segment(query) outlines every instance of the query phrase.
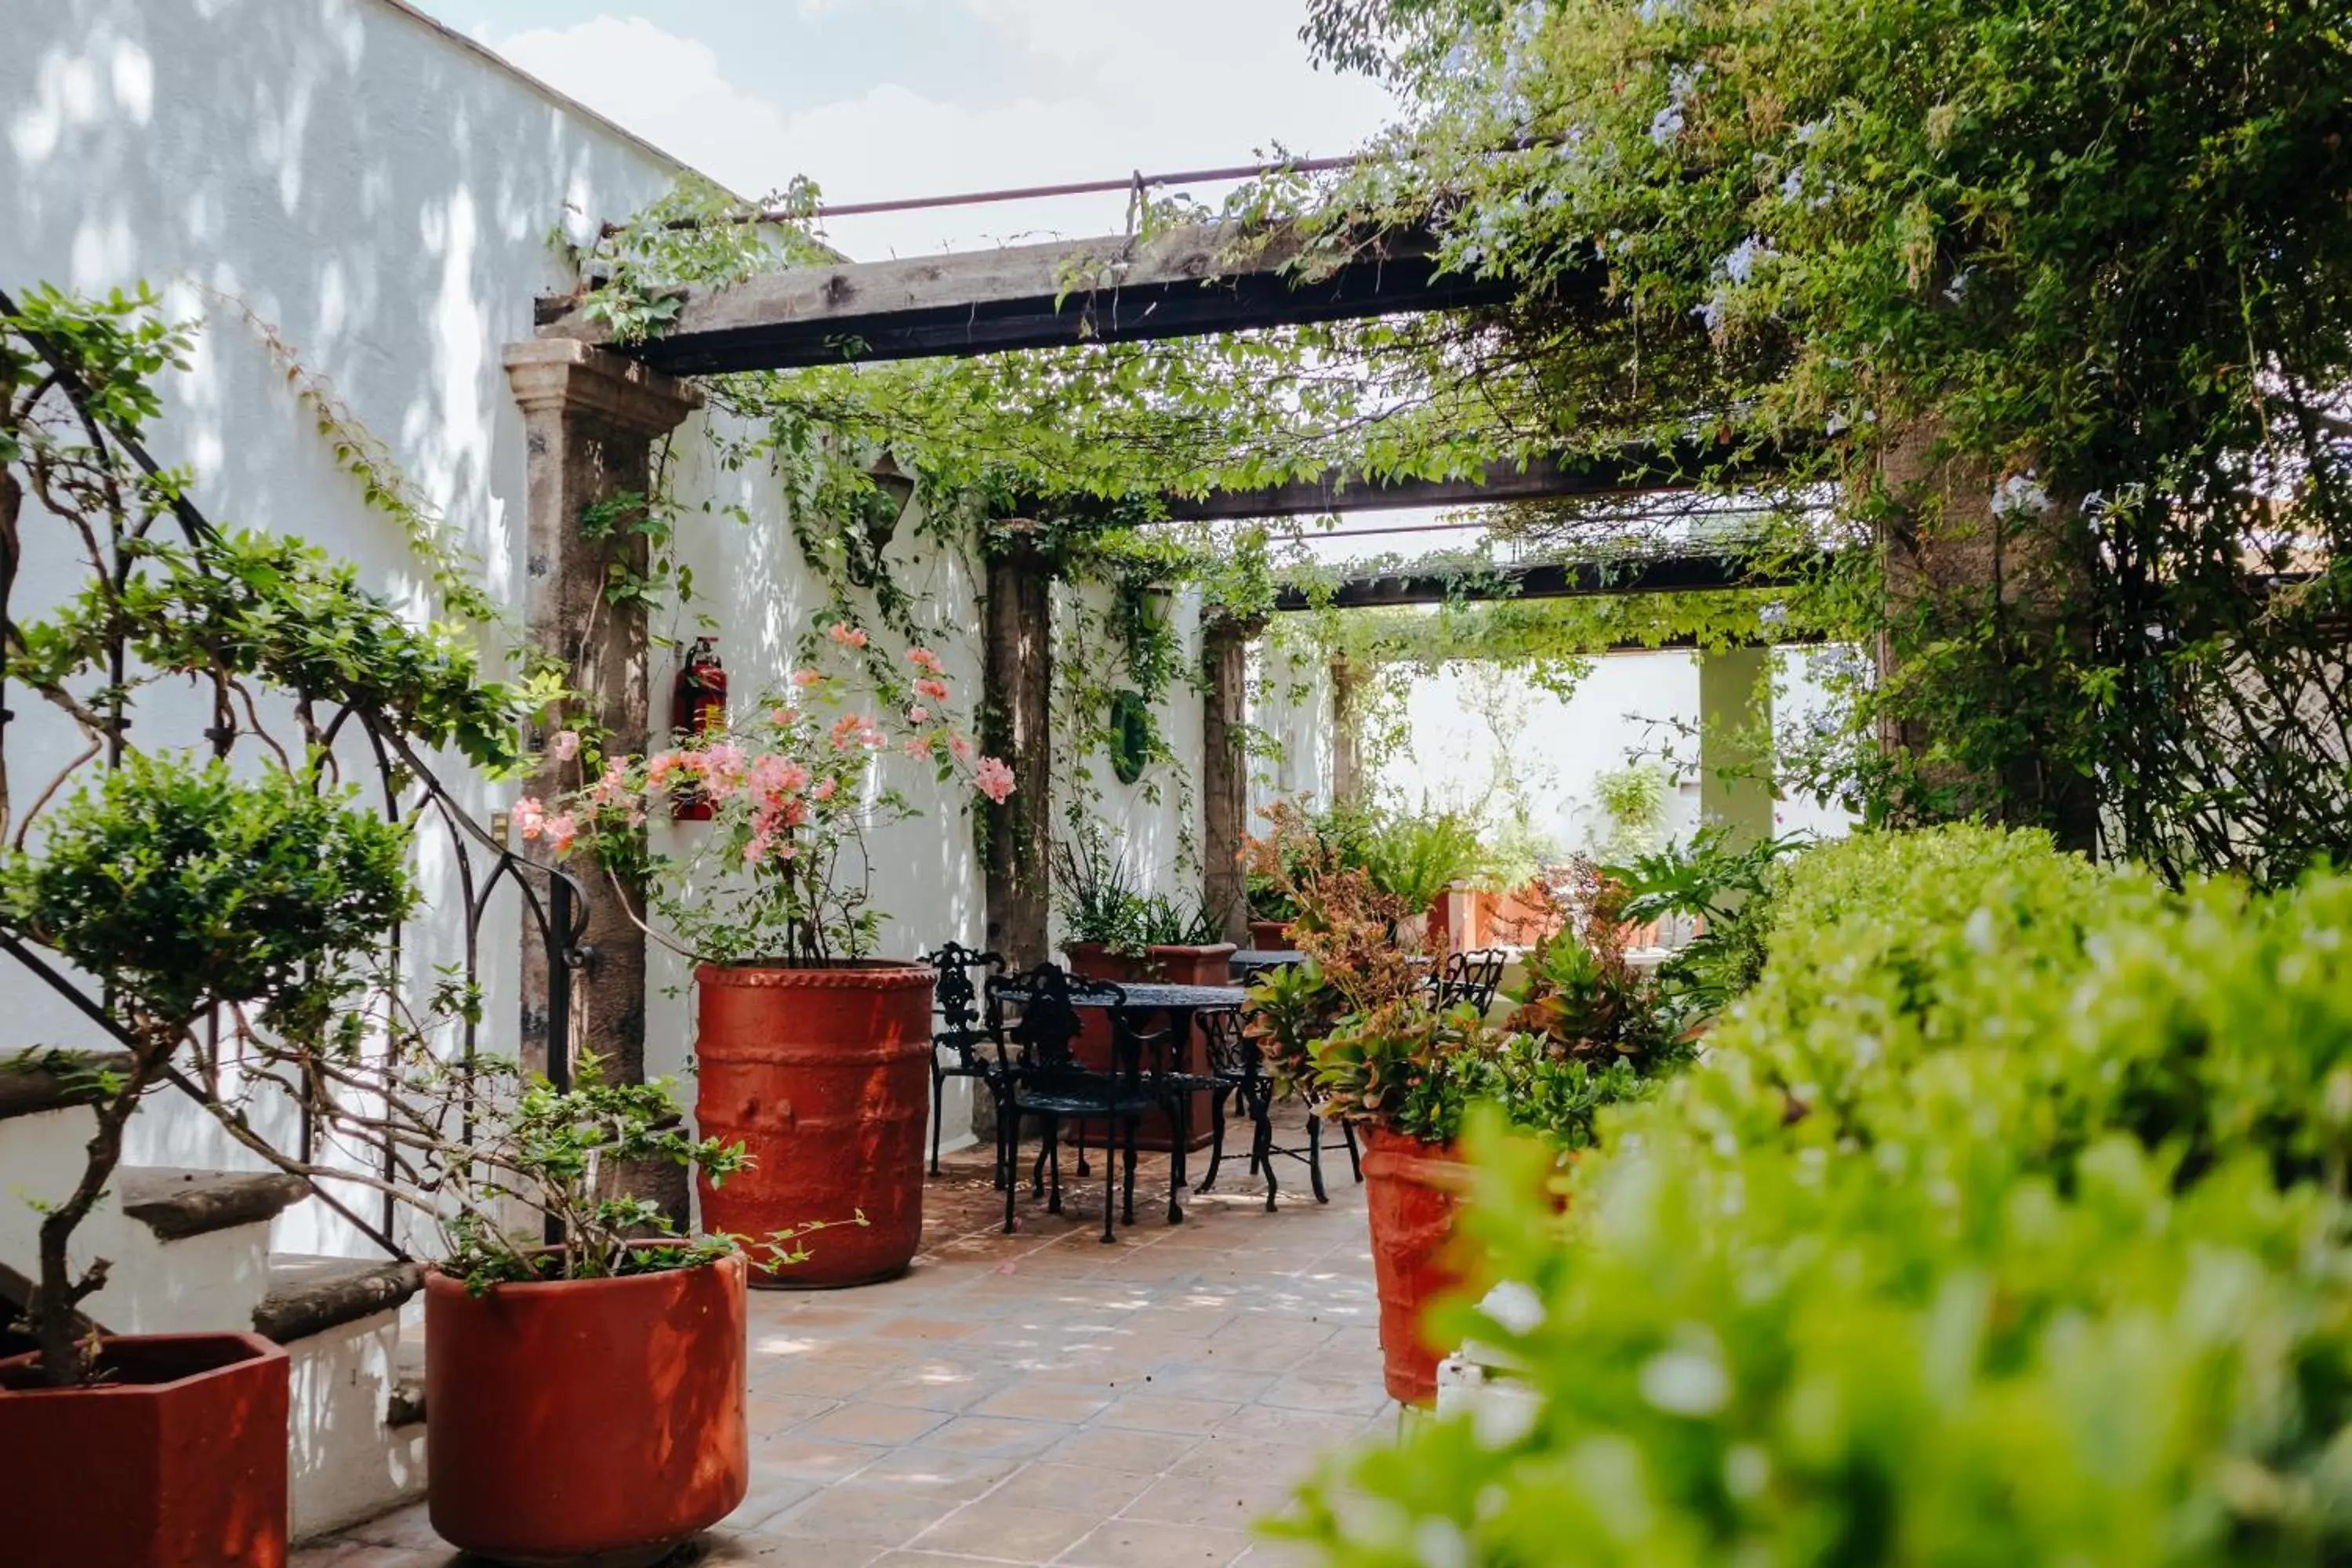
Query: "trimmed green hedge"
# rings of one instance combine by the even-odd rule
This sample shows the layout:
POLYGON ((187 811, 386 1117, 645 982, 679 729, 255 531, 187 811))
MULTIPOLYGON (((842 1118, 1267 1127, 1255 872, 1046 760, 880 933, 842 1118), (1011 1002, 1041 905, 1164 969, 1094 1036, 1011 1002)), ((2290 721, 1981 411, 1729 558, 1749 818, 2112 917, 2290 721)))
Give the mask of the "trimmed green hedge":
POLYGON ((1473 1226, 1542 1307, 1507 1327, 1457 1308, 1455 1324, 1521 1360, 1538 1414, 1428 1423, 1309 1489, 1300 1531, 1343 1563, 1881 1564, 2295 1564, 2352 1560, 2352 1262, 2342 1196, 2352 1083, 2352 880, 2328 877, 2265 899, 2225 881, 2170 893, 2145 877, 2056 855, 2040 837, 1958 828, 1857 838, 1811 852, 1786 873, 1764 979, 1717 1027, 1706 1062, 1648 1102, 1605 1117, 1602 1150, 1582 1162, 1565 1221, 1528 1194, 1528 1152, 1489 1136, 1473 1226))

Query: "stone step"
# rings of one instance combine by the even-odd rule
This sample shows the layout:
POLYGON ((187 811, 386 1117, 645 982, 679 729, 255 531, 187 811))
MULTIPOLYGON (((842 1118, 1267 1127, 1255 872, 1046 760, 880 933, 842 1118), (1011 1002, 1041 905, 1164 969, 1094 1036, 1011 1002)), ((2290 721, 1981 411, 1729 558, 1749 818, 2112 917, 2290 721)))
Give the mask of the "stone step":
POLYGON ((395 1360, 395 1375, 386 1414, 386 1426, 395 1428, 424 1424, 426 1417, 426 1385, 424 1346, 420 1341, 404 1339, 401 1342, 395 1360))
POLYGON ((300 1178, 283 1173, 153 1167, 124 1167, 116 1184, 124 1215, 145 1225, 158 1240, 174 1241, 268 1221, 310 1194, 310 1185, 300 1178))
POLYGON ((253 1312, 254 1330, 281 1346, 398 1308, 422 1288, 422 1270, 413 1262, 297 1254, 272 1254, 268 1260, 267 1293, 253 1312))
POLYGON ((32 1049, 0 1051, 0 1121, 90 1103, 100 1096, 90 1075, 100 1071, 127 1071, 131 1059, 128 1052, 71 1052, 36 1047, 32 1049))

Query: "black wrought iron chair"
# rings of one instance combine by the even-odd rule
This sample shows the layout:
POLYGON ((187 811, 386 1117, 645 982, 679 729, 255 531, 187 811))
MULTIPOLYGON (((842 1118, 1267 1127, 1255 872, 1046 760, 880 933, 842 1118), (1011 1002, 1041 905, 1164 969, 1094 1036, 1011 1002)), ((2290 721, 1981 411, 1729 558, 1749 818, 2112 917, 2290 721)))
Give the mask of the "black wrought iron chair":
MULTIPOLYGON (((950 1078, 969 1079, 995 1097, 1002 1061, 1003 1017, 988 981, 1004 973, 1007 963, 993 952, 979 952, 950 942, 922 957, 937 973, 931 1069, 933 1089, 930 1174, 940 1176, 944 1083, 950 1078), (941 1052, 952 1054, 943 1062, 941 1052)), ((995 1184, 1002 1189, 1011 1178, 1000 1161, 995 1175, 995 1184)))
POLYGON ((1507 959, 1502 949, 1482 949, 1451 952, 1439 972, 1429 980, 1435 1004, 1444 1010, 1466 1004, 1475 1007, 1482 1016, 1492 1008, 1507 959))
POLYGON ((1033 1196, 1047 1196, 1049 1214, 1063 1212, 1058 1155, 1064 1121, 1101 1121, 1106 1127, 1104 1243, 1115 1240, 1114 1222, 1133 1225, 1139 1127, 1146 1116, 1165 1107, 1166 1092, 1144 1062, 1153 1042, 1129 1028, 1122 1013, 1127 993, 1114 983, 1076 977, 1050 963, 1017 974, 990 978, 988 989, 1011 1010, 998 1104, 1000 1165, 1007 1176, 1004 1232, 1016 1230, 1020 1131, 1026 1118, 1037 1118, 1043 1141, 1032 1177, 1033 1196), (1108 1071, 1089 1068, 1078 1059, 1074 1047, 1080 1032, 1077 997, 1105 1004, 1111 1025, 1113 1063, 1108 1071), (1120 1163, 1108 1155, 1124 1129, 1124 1204, 1115 1208, 1120 1163))
MULTIPOLYGON (((1211 1191, 1222 1161, 1228 1120, 1225 1110, 1227 1099, 1236 1100, 1251 1122, 1253 1134, 1248 1169, 1251 1174, 1262 1174, 1266 1184, 1266 1211, 1274 1211, 1279 1185, 1271 1162, 1277 1156, 1297 1159, 1307 1166, 1310 1188, 1318 1203, 1329 1202, 1320 1166, 1324 1117, 1314 1113, 1311 1096, 1305 1146, 1276 1145, 1271 1115, 1278 1087, 1265 1069, 1259 1045, 1248 1036, 1242 1014, 1204 1016, 1203 1026, 1208 1030, 1212 1075, 1215 1081, 1212 1100, 1212 1138, 1209 1166, 1195 1192, 1211 1191)), ((1352 1126, 1343 1121, 1339 1125, 1353 1179, 1361 1184, 1360 1155, 1352 1126)))

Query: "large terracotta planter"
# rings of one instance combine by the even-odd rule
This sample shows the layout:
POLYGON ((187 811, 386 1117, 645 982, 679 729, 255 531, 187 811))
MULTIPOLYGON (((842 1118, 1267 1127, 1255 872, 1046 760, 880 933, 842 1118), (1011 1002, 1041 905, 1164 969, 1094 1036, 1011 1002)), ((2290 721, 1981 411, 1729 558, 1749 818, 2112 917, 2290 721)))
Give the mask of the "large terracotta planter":
POLYGON ((707 965, 698 970, 698 1122, 701 1135, 744 1142, 756 1163, 718 1185, 701 1183, 702 1228, 748 1237, 757 1262, 774 1254, 761 1239, 813 1221, 834 1222, 802 1243, 811 1254, 804 1262, 753 1271, 754 1285, 776 1288, 836 1288, 891 1279, 909 1267, 919 1243, 935 973, 919 964, 875 963, 819 969, 707 965))
POLYGON ((1290 950, 1292 942, 1288 921, 1252 920, 1247 923, 1252 947, 1260 951, 1278 952, 1290 950))
POLYGON ((283 1350, 253 1333, 129 1336, 107 1340, 103 1354, 110 1381, 97 1386, 52 1389, 37 1384, 30 1355, 0 1362, 0 1561, 89 1568, 281 1568, 288 1554, 289 1358, 283 1350))
POLYGON ((496 1285, 473 1297, 461 1281, 430 1269, 425 1281, 429 1516, 435 1531, 455 1546, 506 1562, 541 1563, 593 1556, 652 1562, 734 1510, 748 1491, 746 1260, 740 1253, 701 1267, 601 1279, 496 1285))
MULTIPOLYGON (((1151 946, 1142 954, 1116 953, 1098 943, 1068 943, 1065 952, 1073 973, 1122 984, 1149 983, 1212 986, 1232 985, 1231 960, 1236 950, 1233 944, 1151 946)), ((1076 1048, 1082 1062, 1107 1071, 1113 1057, 1109 1022, 1097 1009, 1082 1012, 1082 1032, 1076 1048)), ((1211 1094, 1198 1091, 1192 1096, 1190 1149, 1204 1148, 1211 1140, 1211 1094)), ((1167 1152, 1173 1144, 1166 1116, 1155 1112, 1140 1123, 1138 1147, 1167 1152)), ((1205 1047, 1195 1030, 1180 1069, 1202 1075, 1207 1071, 1205 1047)), ((1100 1146, 1106 1131, 1101 1123, 1083 1123, 1071 1127, 1070 1136, 1084 1136, 1090 1145, 1100 1146)))
POLYGON ((1380 1313, 1380 1332, 1387 1392, 1402 1404, 1433 1404, 1439 1351, 1424 1339, 1420 1320, 1429 1301, 1461 1282, 1448 1257, 1455 1210, 1465 1185, 1465 1171, 1451 1146, 1427 1143, 1376 1126, 1367 1128, 1361 1162, 1380 1313))

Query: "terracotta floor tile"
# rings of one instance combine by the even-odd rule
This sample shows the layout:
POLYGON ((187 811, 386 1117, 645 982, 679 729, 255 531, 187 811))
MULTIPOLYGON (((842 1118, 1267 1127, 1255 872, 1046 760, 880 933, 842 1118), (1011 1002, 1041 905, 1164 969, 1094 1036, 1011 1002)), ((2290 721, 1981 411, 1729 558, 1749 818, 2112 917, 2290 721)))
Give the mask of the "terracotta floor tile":
POLYGON ((883 1456, 887 1450, 882 1447, 814 1439, 790 1432, 753 1442, 751 1457, 755 1479, 764 1470, 788 1479, 830 1482, 842 1479, 883 1456))
POLYGON ((931 1363, 885 1374, 857 1390, 858 1401, 951 1413, 961 1412, 1012 1384, 1013 1376, 1000 1370, 983 1370, 969 1365, 931 1363))
POLYGON ((1028 1457, 1038 1455, 1069 1435, 1076 1428, 1065 1423, 990 1416, 961 1415, 929 1432, 915 1446, 960 1451, 1028 1457))
POLYGON ((747 1420, 750 1431, 756 1437, 763 1437, 793 1426, 833 1409, 838 1402, 835 1399, 812 1395, 754 1393, 747 1403, 747 1420))
POLYGON ((1115 1513, 1151 1484, 1151 1478, 1097 1466, 1042 1460, 1026 1464, 989 1495, 992 1501, 1027 1507, 1071 1510, 1091 1509, 1097 1518, 1115 1513))
POLYGON ((969 1503, 909 1543, 915 1549, 992 1557, 1024 1563, 1049 1563, 1097 1526, 1099 1514, 1031 1508, 995 1500, 993 1497, 969 1503))
POLYGON ((767 1393, 782 1396, 812 1397, 834 1400, 849 1397, 882 1375, 877 1369, 844 1363, 823 1363, 793 1357, 763 1357, 755 1336, 750 1371, 750 1383, 754 1397, 767 1393))
POLYGON ((1095 1424, 1076 1431, 1041 1456, 1050 1462, 1076 1464, 1155 1477, 1176 1467, 1201 1442, 1197 1436, 1188 1434, 1123 1430, 1095 1424))
POLYGON ((843 1404, 806 1421, 795 1429, 796 1435, 819 1439, 893 1447, 911 1442, 950 1418, 940 1412, 915 1407, 871 1403, 861 1400, 843 1404))
POLYGON ((1321 1448, 1349 1442, 1364 1430, 1365 1415, 1283 1408, 1263 1404, 1242 1406, 1216 1426, 1215 1436, 1291 1443, 1306 1448, 1321 1448))
POLYGON ((1253 1537, 1241 1531, 1194 1524, 1163 1524, 1114 1520, 1090 1533, 1057 1560, 1070 1568, 1227 1568, 1255 1543, 1253 1537))
POLYGON ((1231 1474, 1191 1477, 1174 1476, 1159 1479, 1118 1512, 1121 1519, 1161 1522, 1192 1522, 1246 1531, 1262 1516, 1280 1512, 1292 1503, 1293 1489, 1261 1479, 1255 1475, 1231 1474))
POLYGON ((1101 1425, 1129 1429, 1200 1435, 1210 1431, 1237 1412, 1236 1405, 1152 1394, 1134 1394, 1118 1397, 1098 1418, 1101 1425))
POLYGON ((1113 1402, 1114 1395, 1107 1391, 1098 1393, 1081 1386, 1032 1383, 1006 1388, 971 1406, 972 1414, 1055 1421, 1073 1426, 1084 1423, 1097 1415, 1113 1402))
POLYGON ((970 1452, 934 1447, 910 1447, 894 1450, 842 1484, 855 1489, 896 1488, 920 1490, 962 1501, 986 1494, 1013 1475, 1025 1461, 1021 1456, 970 1452))
POLYGON ((794 1507, 757 1524, 756 1533, 803 1539, 867 1543, 875 1549, 905 1545, 964 1505, 960 1500, 926 1491, 841 1486, 824 1489, 794 1507))

